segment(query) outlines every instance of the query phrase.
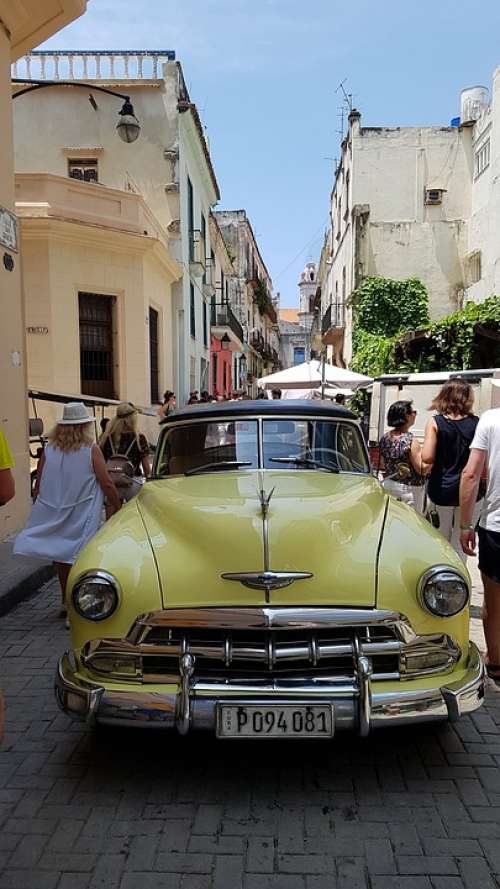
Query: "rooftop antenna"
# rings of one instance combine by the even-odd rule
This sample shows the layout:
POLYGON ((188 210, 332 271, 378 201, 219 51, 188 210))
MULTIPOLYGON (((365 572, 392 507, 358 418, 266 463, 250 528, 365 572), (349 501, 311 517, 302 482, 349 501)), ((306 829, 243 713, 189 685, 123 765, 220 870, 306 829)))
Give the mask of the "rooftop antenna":
POLYGON ((347 93, 344 85, 348 79, 344 78, 339 84, 335 91, 336 94, 341 93, 342 97, 342 103, 339 109, 338 117, 340 118, 340 129, 336 131, 340 136, 341 142, 344 138, 344 130, 346 114, 348 115, 351 113, 353 105, 353 93, 347 93))

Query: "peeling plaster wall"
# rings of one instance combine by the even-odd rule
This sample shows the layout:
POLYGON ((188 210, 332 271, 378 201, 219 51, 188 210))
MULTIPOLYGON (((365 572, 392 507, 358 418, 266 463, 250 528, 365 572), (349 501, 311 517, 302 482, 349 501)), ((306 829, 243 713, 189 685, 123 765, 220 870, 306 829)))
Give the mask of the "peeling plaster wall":
POLYGON ((471 208, 470 180, 471 172, 471 146, 470 131, 456 128, 364 129, 355 126, 352 133, 354 162, 353 191, 353 205, 369 205, 369 215, 361 240, 362 252, 358 259, 360 276, 377 275, 399 279, 415 276, 423 280, 428 290, 431 318, 437 319, 458 309, 464 284, 463 258, 467 250, 466 224, 471 208), (442 203, 435 206, 425 205, 425 188, 444 188, 442 203))

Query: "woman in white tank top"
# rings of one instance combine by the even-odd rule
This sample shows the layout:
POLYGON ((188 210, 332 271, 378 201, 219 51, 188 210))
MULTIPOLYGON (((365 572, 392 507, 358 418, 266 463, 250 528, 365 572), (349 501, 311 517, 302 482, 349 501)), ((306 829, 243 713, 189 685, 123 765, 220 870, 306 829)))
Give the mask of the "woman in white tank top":
POLYGON ((61 585, 62 601, 61 616, 65 613, 66 582, 71 568, 81 550, 97 531, 101 523, 104 495, 108 498, 113 515, 121 505, 116 489, 108 475, 102 453, 95 441, 92 428, 93 418, 89 416, 83 403, 76 402, 65 405, 63 416, 48 436, 49 442, 39 463, 34 504, 25 528, 17 535, 13 553, 54 561, 61 585))

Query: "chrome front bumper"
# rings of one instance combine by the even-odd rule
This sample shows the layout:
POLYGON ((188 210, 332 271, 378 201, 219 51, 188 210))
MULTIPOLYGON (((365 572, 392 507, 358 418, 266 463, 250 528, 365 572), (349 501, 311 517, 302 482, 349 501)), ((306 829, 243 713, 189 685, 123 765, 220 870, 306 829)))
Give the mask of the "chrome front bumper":
POLYGON ((239 685, 193 680, 193 663, 190 655, 184 655, 181 661, 181 681, 175 693, 160 693, 149 690, 144 686, 135 686, 126 691, 106 688, 79 678, 73 656, 66 652, 58 663, 55 686, 56 698, 61 709, 73 717, 104 724, 177 729, 182 735, 191 730, 216 730, 217 703, 222 702, 271 704, 284 702, 311 703, 315 700, 334 704, 336 730, 351 730, 365 737, 370 730, 381 726, 438 720, 456 721, 459 717, 480 707, 484 698, 485 668, 478 650, 471 642, 466 672, 458 682, 452 679, 439 687, 422 690, 411 689, 411 683, 405 681, 397 691, 388 693, 377 692, 376 685, 371 681, 369 663, 364 657, 359 659, 356 686, 338 682, 316 681, 294 685, 276 681, 267 685, 239 685))

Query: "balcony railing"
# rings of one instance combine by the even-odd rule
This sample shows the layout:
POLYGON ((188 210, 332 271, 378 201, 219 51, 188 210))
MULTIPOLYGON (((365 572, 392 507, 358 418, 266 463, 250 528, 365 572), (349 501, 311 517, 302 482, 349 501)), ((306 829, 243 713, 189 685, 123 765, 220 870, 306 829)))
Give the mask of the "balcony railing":
POLYGON ((252 333, 251 338, 251 345, 254 350, 262 354, 265 346, 265 342, 261 332, 257 330, 252 333))
POLYGON ((12 77, 42 80, 99 80, 110 81, 121 80, 152 80, 160 79, 162 75, 161 64, 175 60, 175 52, 171 50, 121 50, 87 51, 77 50, 55 51, 33 51, 15 62, 12 67, 12 77))
POLYGON ((345 307, 343 303, 331 303, 325 313, 322 320, 322 336, 326 335, 331 329, 336 330, 344 328, 345 324, 345 307))
POLYGON ((230 306, 226 303, 216 304, 218 303, 212 303, 211 308, 211 327, 228 327, 243 345, 244 337, 242 326, 234 314, 230 306))

